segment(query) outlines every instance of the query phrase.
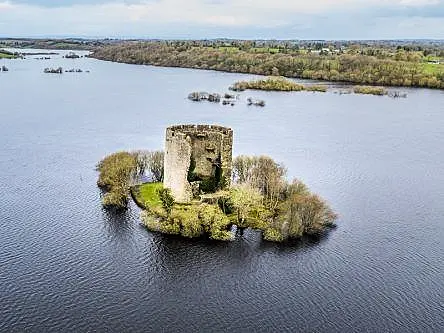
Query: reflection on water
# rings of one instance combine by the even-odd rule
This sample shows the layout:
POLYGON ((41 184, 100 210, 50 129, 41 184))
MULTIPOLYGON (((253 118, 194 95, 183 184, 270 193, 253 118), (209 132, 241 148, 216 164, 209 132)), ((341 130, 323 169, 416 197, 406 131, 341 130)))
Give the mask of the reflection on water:
POLYGON ((134 221, 137 217, 137 212, 135 212, 135 207, 130 207, 127 211, 121 210, 107 209, 102 207, 103 221, 104 228, 109 235, 117 239, 125 237, 125 235, 131 236, 134 230, 134 221))
POLYGON ((167 68, 159 68, 108 63, 85 58, 75 60, 63 59, 61 55, 47 62, 32 59, 4 61, 10 71, 0 76, 1 105, 0 110, 0 190, 2 196, 0 215, 0 332, 124 332, 195 332, 269 332, 274 331, 327 332, 373 331, 406 332, 443 332, 444 266, 443 184, 444 154, 439 154, 444 140, 443 91, 410 89, 408 99, 335 94, 246 92, 240 98, 266 99, 267 107, 263 109, 249 108, 241 102, 230 108, 204 103, 191 103, 185 98, 190 91, 208 90, 221 92, 245 75, 167 68), (286 165, 291 177, 298 177, 328 201, 339 214, 338 228, 318 239, 307 239, 281 244, 262 242, 259 232, 247 230, 230 243, 214 242, 206 239, 190 240, 148 232, 140 223, 138 208, 132 205, 127 212, 109 212, 101 207, 95 165, 105 154, 126 149, 158 149, 162 147, 165 127, 180 123, 216 123, 234 128, 234 149, 236 154, 267 154, 286 165), (72 73, 55 76, 43 73, 43 67, 58 67, 91 69, 89 75, 72 73))

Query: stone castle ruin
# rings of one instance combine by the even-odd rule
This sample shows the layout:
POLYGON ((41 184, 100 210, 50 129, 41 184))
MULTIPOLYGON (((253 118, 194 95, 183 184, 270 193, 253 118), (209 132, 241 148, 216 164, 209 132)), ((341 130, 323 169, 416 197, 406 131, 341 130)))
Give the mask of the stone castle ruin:
POLYGON ((188 203, 194 198, 202 194, 212 193, 230 186, 232 165, 232 155, 233 131, 229 128, 213 125, 180 125, 167 128, 166 133, 165 155, 164 166, 164 186, 170 189, 176 201, 182 203, 188 203))

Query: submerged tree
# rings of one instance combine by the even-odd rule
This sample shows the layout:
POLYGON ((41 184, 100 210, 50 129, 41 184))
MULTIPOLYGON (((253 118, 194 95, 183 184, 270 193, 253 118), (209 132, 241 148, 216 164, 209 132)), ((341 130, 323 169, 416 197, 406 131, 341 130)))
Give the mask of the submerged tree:
POLYGON ((285 167, 266 156, 255 157, 241 156, 233 160, 233 181, 236 185, 230 193, 230 199, 233 206, 237 209, 239 222, 243 227, 248 226, 264 230, 264 238, 273 241, 281 241, 288 238, 295 238, 310 234, 319 234, 334 223, 336 216, 326 202, 316 195, 312 194, 300 180, 294 180, 291 184, 285 179, 286 171, 285 167))
POLYGON ((163 180, 164 168, 164 151, 136 151, 137 156, 138 172, 141 175, 145 174, 154 182, 160 182, 163 180))
POLYGON ((288 186, 285 192, 285 198, 279 208, 279 214, 272 225, 279 230, 284 235, 290 238, 295 238, 300 237, 305 234, 312 235, 318 234, 325 230, 325 228, 332 226, 337 217, 326 203, 326 202, 316 195, 311 193, 308 189, 305 184, 298 180, 294 180, 288 186))

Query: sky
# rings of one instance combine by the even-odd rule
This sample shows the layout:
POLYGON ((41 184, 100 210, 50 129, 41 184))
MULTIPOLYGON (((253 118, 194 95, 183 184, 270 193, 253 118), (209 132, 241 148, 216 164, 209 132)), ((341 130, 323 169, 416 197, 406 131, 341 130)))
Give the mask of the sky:
POLYGON ((79 37, 102 38, 151 38, 180 39, 226 38, 251 39, 444 39, 444 0, 61 0, 0 0, 0 37, 79 37))

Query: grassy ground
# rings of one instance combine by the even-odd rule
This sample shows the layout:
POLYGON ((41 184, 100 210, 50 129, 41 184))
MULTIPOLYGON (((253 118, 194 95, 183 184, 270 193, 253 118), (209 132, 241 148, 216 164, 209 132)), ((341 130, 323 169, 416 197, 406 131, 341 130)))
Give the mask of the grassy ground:
POLYGON ((424 58, 426 62, 427 61, 442 61, 440 62, 444 61, 444 58, 443 58, 436 56, 432 56, 430 55, 424 58))
POLYGON ((148 206, 154 208, 161 208, 162 204, 158 195, 157 190, 163 187, 163 183, 147 183, 135 187, 132 189, 132 193, 135 200, 138 205, 142 207, 146 207, 148 206))
POLYGON ((218 49, 222 51, 229 52, 235 52, 239 51, 239 48, 237 47, 219 47, 218 49))
MULTIPOLYGON (((138 185, 132 188, 132 194, 137 204, 143 208, 148 208, 148 207, 153 209, 162 208, 162 203, 157 192, 158 190, 163 188, 163 184, 159 182, 160 183, 147 183, 140 185, 138 185)), ((179 210, 186 210, 191 206, 200 204, 200 200, 196 200, 190 203, 175 203, 174 209, 179 210)))
MULTIPOLYGON (((163 188, 163 183, 145 183, 145 184, 134 186, 131 190, 133 198, 138 206, 144 209, 148 209, 152 211, 162 212, 163 208, 157 191, 163 188)), ((189 203, 175 203, 173 208, 173 212, 177 214, 185 214, 190 211, 196 210, 201 204, 201 200, 194 200, 189 203)), ((237 216, 236 214, 227 215, 227 217, 235 223, 237 216)))
POLYGON ((422 64, 423 69, 425 73, 430 74, 444 73, 444 64, 430 64, 426 63, 428 64, 422 64))
POLYGON ((280 49, 276 48, 258 47, 254 48, 253 48, 249 51, 257 53, 269 53, 273 54, 281 52, 280 51, 280 49))

